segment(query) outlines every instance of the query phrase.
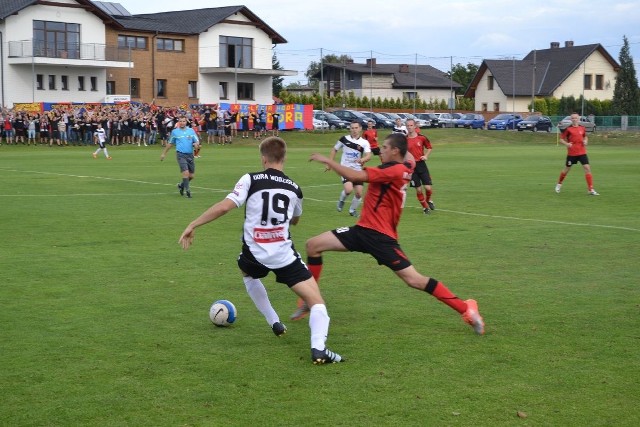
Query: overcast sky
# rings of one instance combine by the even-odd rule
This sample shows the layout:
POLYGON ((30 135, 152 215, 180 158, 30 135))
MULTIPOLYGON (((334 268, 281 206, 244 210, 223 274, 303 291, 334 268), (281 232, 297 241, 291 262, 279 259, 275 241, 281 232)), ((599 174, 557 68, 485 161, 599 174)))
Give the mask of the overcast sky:
POLYGON ((637 74, 640 69, 640 2, 636 0, 617 1, 581 0, 546 0, 542 2, 515 2, 511 0, 444 0, 435 2, 412 0, 397 3, 392 0, 345 1, 341 0, 274 0, 268 1, 190 0, 186 2, 171 0, 119 0, 120 4, 133 14, 137 14, 238 5, 244 5, 286 39, 288 43, 277 45, 275 52, 284 69, 298 71, 298 77, 288 77, 285 82, 298 81, 306 83, 305 72, 310 62, 319 60, 321 47, 324 54, 348 54, 361 64, 372 55, 380 63, 428 64, 446 72, 452 64, 480 63, 484 59, 520 59, 533 49, 547 49, 553 40, 563 45, 569 39, 577 45, 601 43, 617 61, 625 34, 629 41, 637 74))

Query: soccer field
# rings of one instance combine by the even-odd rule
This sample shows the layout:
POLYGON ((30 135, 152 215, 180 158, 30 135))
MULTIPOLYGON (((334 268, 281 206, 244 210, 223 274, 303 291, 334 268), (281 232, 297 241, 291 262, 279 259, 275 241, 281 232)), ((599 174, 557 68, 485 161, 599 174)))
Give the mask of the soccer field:
MULTIPOLYGON (((243 173, 261 169, 255 140, 227 146, 204 146, 192 186, 193 199, 178 196, 179 171, 172 151, 164 162, 159 161, 161 147, 109 147, 113 160, 91 158, 91 148, 0 147, 0 221, 2 244, 0 248, 0 425, 192 426, 304 426, 308 425, 379 426, 484 425, 637 426, 640 422, 637 404, 640 393, 639 321, 640 317, 640 142, 592 134, 589 152, 598 197, 588 196, 582 167, 573 167, 559 195, 553 191, 567 150, 556 145, 556 135, 450 129, 427 131, 435 147, 428 164, 434 180, 435 213, 424 215, 411 188, 400 226, 400 243, 418 270, 443 282, 462 298, 476 298, 487 327, 486 336, 476 336, 454 311, 427 294, 413 290, 368 256, 355 253, 327 253, 320 285, 331 317, 328 346, 348 359, 342 364, 315 366, 310 362, 308 323, 287 320, 295 306, 294 294, 270 276, 264 281, 274 306, 289 331, 277 339, 246 293, 236 265, 244 208, 198 229, 193 247, 184 252, 176 242, 185 226, 208 207, 225 196, 243 173), (215 328, 207 318, 210 304, 220 298, 231 300, 238 309, 238 321, 229 328, 215 328)), ((307 160, 312 151, 327 153, 340 134, 299 133, 283 133, 290 146, 285 172, 301 186, 305 197, 303 217, 291 233, 305 260, 304 241, 320 232, 355 223, 353 218, 334 209, 341 186, 338 176, 307 160)))

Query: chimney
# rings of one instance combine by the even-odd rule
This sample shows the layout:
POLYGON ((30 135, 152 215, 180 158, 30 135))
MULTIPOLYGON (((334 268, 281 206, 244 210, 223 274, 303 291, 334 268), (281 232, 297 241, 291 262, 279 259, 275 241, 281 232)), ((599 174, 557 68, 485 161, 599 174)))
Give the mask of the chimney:
POLYGON ((550 48, 552 49, 556 49, 560 47, 560 43, 558 42, 551 42, 550 44, 550 48))
POLYGON ((574 46, 574 42, 572 41, 565 41, 565 48, 569 48, 574 46))
POLYGON ((366 61, 366 65, 371 68, 376 67, 376 58, 367 58, 366 61))
POLYGON ((407 64, 400 64, 399 67, 399 72, 402 73, 409 73, 409 65, 407 64))

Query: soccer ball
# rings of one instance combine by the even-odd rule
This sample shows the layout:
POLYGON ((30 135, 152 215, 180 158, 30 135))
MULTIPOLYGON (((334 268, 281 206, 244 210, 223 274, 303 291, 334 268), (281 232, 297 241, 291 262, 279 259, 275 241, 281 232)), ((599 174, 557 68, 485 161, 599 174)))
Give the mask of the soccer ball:
POLYGON ((209 317, 212 323, 217 326, 221 327, 228 326, 235 322, 237 314, 234 304, 227 300, 216 300, 212 305, 209 311, 209 317))

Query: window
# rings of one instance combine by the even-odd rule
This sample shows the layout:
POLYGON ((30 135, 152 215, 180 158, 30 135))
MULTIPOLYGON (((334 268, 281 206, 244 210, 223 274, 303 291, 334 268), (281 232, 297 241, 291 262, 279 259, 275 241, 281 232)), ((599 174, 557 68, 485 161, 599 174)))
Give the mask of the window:
POLYGON ((500 111, 500 104, 498 103, 494 103, 493 106, 493 111, 498 112, 500 111))
POLYGON ((131 98, 140 98, 140 79, 136 78, 131 78, 130 80, 130 84, 129 91, 131 98))
POLYGON ((80 58, 80 24, 70 23, 33 20, 33 39, 34 55, 38 57, 63 58, 80 58))
POLYGON ((64 75, 62 75, 61 78, 61 89, 67 91, 65 90, 69 90, 68 85, 68 76, 64 75))
POLYGON ((175 39, 158 38, 156 41, 156 46, 158 50, 167 51, 183 51, 183 47, 184 43, 183 40, 175 39))
POLYGON ((253 100, 254 98, 254 84, 252 83, 245 83, 239 82, 237 85, 237 97, 240 101, 240 99, 245 100, 253 100))
POLYGON ((167 81, 164 79, 158 79, 157 82, 156 87, 156 91, 157 97, 164 98, 168 97, 167 96, 167 81))
POLYGON ((598 90, 603 90, 604 88, 604 76, 602 75, 596 75, 595 80, 595 89, 598 90))
POLYGON ((188 97, 191 98, 197 98, 197 81, 189 81, 188 84, 188 97))
POLYGON ((132 36, 124 35, 118 35, 118 49, 128 49, 129 47, 132 49, 147 50, 147 37, 132 36))
POLYGON ((220 82, 219 85, 219 95, 220 99, 228 99, 228 82, 220 82))
POLYGON ((403 92, 403 99, 412 100, 418 99, 417 98, 417 92, 416 92, 410 91, 412 92, 403 92))
POLYGON ((482 103, 481 106, 481 111, 486 112, 488 111, 488 104, 486 103, 482 103))
POLYGON ((350 71, 347 71, 347 77, 346 75, 347 80, 352 81, 354 81, 354 73, 350 71))
POLYGON ((80 91, 84 91, 85 89, 85 80, 84 76, 78 76, 78 90, 80 91))
POLYGON ((592 89, 592 75, 590 74, 585 74, 584 77, 584 89, 588 90, 592 89))
POLYGON ((248 38, 221 36, 219 37, 220 67, 247 68, 252 68, 252 48, 253 40, 248 38))
POLYGON ((115 81, 107 81, 106 84, 106 94, 109 95, 113 95, 117 92, 116 91, 115 81))
POLYGON ((56 90, 56 76, 54 75, 49 75, 48 78, 48 84, 49 90, 56 90))
POLYGON ((36 88, 39 90, 44 90, 44 78, 43 74, 37 74, 36 77, 36 88))
POLYGON ((487 77, 487 82, 488 84, 487 89, 490 90, 494 90, 494 77, 490 75, 490 76, 487 77))
POLYGON ((91 91, 97 91, 97 77, 93 76, 91 78, 90 76, 90 81, 91 91))

